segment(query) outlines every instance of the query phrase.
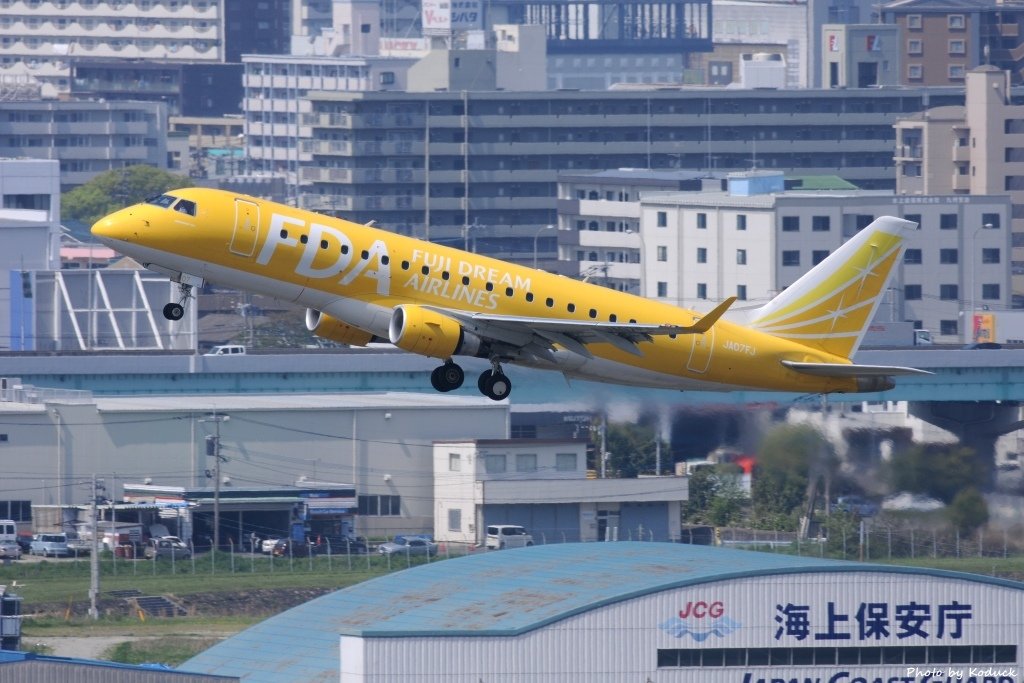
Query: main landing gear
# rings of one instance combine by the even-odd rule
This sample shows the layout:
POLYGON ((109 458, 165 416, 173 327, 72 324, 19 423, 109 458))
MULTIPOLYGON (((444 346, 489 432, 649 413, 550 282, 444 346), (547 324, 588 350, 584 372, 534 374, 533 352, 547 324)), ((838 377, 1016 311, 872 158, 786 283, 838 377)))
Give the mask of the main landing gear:
MULTIPOLYGON (((508 377, 503 373, 499 361, 491 360, 492 369, 486 370, 479 376, 477 384, 478 388, 483 395, 495 401, 501 400, 508 397, 511 392, 512 384, 508 377)), ((464 381, 464 371, 460 366, 450 360, 434 369, 431 374, 431 383, 434 389, 440 392, 448 392, 461 387, 464 381)))
POLYGON ((182 282, 179 285, 179 299, 177 303, 172 302, 165 305, 163 309, 163 314, 166 319, 173 321, 179 321, 184 317, 185 307, 189 299, 193 298, 193 285, 182 282))

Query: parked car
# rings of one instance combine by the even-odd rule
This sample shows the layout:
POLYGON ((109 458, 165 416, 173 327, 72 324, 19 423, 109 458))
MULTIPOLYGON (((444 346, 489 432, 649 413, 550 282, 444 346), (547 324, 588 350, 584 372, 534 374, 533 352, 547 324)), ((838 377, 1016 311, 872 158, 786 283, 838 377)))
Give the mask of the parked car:
POLYGON ((20 545, 15 541, 0 541, 0 559, 20 559, 22 555, 22 551, 20 545))
POLYGON ((36 534, 30 546, 30 554, 35 555, 40 555, 46 557, 66 557, 70 553, 67 541, 67 537, 64 533, 56 534, 44 534, 36 534))
POLYGON ((76 557, 91 554, 92 546, 91 540, 83 538, 75 531, 66 532, 67 544, 70 556, 76 557))
POLYGON ((22 554, 29 554, 31 550, 31 543, 33 539, 32 534, 18 534, 16 542, 20 549, 22 554))
POLYGON ((847 495, 838 497, 836 502, 832 507, 832 512, 847 512, 862 517, 871 517, 877 515, 880 510, 879 504, 857 495, 847 495))
POLYGON ((178 538, 173 536, 156 538, 150 538, 147 543, 144 553, 145 559, 189 559, 192 553, 186 544, 178 538))
POLYGON ((318 544, 318 553, 323 554, 341 555, 350 554, 367 554, 369 547, 367 541, 364 537, 326 537, 322 543, 318 544))
POLYGON ((277 544, 281 539, 275 537, 265 539, 260 542, 260 551, 264 554, 272 554, 273 551, 277 544))
POLYGON ((534 545, 532 535, 529 534, 524 527, 517 525, 487 525, 486 530, 485 547, 489 549, 500 549, 530 546, 534 545))
POLYGON ((438 548, 437 544, 422 537, 408 536, 396 536, 394 541, 385 543, 378 546, 377 551, 382 555, 424 555, 433 556, 437 554, 438 548))

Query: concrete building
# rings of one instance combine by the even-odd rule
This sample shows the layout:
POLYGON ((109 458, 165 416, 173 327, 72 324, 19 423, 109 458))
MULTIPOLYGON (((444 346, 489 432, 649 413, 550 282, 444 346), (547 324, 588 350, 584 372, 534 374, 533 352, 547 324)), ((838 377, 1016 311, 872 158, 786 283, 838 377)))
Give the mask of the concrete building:
POLYGON ((999 194, 964 197, 952 195, 907 197, 883 192, 816 192, 784 190, 782 174, 761 172, 731 176, 727 192, 653 193, 641 197, 641 235, 643 239, 643 295, 702 311, 730 295, 761 305, 783 290, 879 215, 896 215, 920 223, 921 229, 908 238, 905 256, 886 301, 875 316, 882 320, 909 320, 930 331, 938 343, 966 342, 968 331, 962 320, 963 311, 973 305, 1002 309, 1010 306, 1010 271, 1006 260, 1011 244, 1009 231, 1002 229, 981 230, 984 225, 1005 225, 1011 209, 1007 196, 999 194))
POLYGON ((825 69, 824 87, 837 88, 862 88, 899 85, 900 75, 899 27, 874 24, 827 24, 822 27, 824 38, 821 59, 825 69))
POLYGON ((993 2, 986 0, 896 0, 882 5, 882 23, 899 25, 902 34, 901 59, 904 68, 900 82, 908 84, 943 85, 963 83, 967 72, 984 64, 1010 72, 1013 84, 1020 84, 1024 78, 1024 2, 993 2))
POLYGON ((18 100, 4 102, 0 115, 0 158, 57 159, 60 164, 61 190, 65 191, 86 182, 99 173, 131 165, 144 164, 163 169, 168 169, 167 110, 165 105, 155 102, 98 102, 18 100))
POLYGON ((896 143, 897 193, 901 195, 938 194, 973 195, 991 195, 1004 193, 1009 196, 1012 206, 1010 222, 999 224, 987 219, 975 227, 1009 227, 1013 241, 1012 268, 1014 307, 1024 306, 1024 142, 1024 106, 1015 99, 1010 89, 1011 75, 992 66, 982 66, 967 73, 964 106, 930 108, 920 114, 902 119, 896 123, 896 143))
MULTIPOLYGON (((537 232, 556 222, 558 172, 616 168, 738 170, 756 166, 804 174, 837 175, 868 189, 893 189, 893 123, 903 114, 941 103, 963 104, 961 90, 888 89, 789 91, 734 91, 719 89, 660 89, 637 91, 583 92, 309 92, 299 106, 310 108, 300 121, 311 130, 300 204, 309 209, 338 213, 361 224, 372 220, 396 232, 464 245, 473 237, 480 252, 523 261, 531 260, 537 232)), ((541 259, 553 259, 556 239, 542 233, 538 239, 541 259)), ((269 145, 265 135, 252 144, 269 145)))
POLYGON ((560 542, 621 540, 679 540, 680 534, 681 504, 688 499, 687 479, 680 477, 650 477, 630 479, 587 479, 585 440, 553 441, 534 439, 494 441, 444 442, 434 444, 435 540, 484 545, 486 525, 515 524, 527 527, 536 544, 560 542))
POLYGON ((336 481, 355 486, 362 515, 358 516, 357 533, 368 536, 432 531, 434 524, 432 470, 432 440, 458 438, 505 438, 508 434, 508 406, 479 398, 407 394, 239 395, 158 397, 94 397, 88 393, 21 387, 16 379, 5 378, 0 398, 0 443, 6 456, 20 463, 17 476, 33 485, 7 494, 12 500, 59 506, 84 503, 89 492, 86 484, 94 473, 107 480, 107 495, 122 500, 121 486, 125 481, 191 489, 208 486, 206 440, 219 425, 221 452, 227 459, 220 472, 231 481, 224 488, 280 487, 303 489, 301 481, 336 481), (212 412, 231 418, 221 423, 203 421, 212 412))
POLYGON ((272 617, 184 662, 182 671, 238 676, 249 683, 307 680, 371 683, 399 680, 454 683, 616 683, 634 681, 725 683, 775 681, 946 681, 946 670, 964 671, 964 681, 1010 683, 1019 680, 1017 673, 967 674, 967 669, 1020 672, 1022 664, 1024 583, 963 573, 912 567, 876 565, 681 544, 623 542, 547 545, 485 553, 422 565, 332 593, 272 617))

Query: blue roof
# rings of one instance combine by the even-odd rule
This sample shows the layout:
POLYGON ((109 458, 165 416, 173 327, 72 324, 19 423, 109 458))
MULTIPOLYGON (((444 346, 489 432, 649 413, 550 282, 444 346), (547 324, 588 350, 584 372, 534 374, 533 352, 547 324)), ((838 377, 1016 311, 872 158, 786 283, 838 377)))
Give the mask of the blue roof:
MULTIPOLYGON (((5 650, 0 650, 0 671, 2 673, 4 665, 29 661, 36 661, 49 664, 64 664, 70 667, 80 667, 84 666, 108 669, 127 670, 146 672, 158 672, 171 678, 177 675, 195 677, 197 673, 180 671, 162 664, 130 664, 99 660, 51 656, 29 652, 5 650)), ((237 680, 237 676, 225 677, 218 676, 217 680, 230 681, 237 680)))
POLYGON ((995 583, 1024 590, 1024 584, 953 572, 849 562, 701 546, 651 542, 556 544, 478 554, 427 564, 373 579, 321 597, 281 613, 222 642, 181 665, 181 670, 239 676, 246 682, 293 680, 337 680, 339 675, 339 635, 370 637, 437 636, 513 636, 585 611, 638 596, 684 586, 743 577, 795 573, 868 571, 927 574, 995 583))

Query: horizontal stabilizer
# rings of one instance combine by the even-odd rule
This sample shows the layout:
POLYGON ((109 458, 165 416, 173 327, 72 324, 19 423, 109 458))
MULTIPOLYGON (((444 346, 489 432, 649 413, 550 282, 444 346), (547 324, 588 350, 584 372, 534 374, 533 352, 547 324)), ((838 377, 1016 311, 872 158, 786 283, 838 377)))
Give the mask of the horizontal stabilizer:
POLYGON ((934 373, 928 371, 909 367, 848 364, 818 363, 811 363, 783 360, 781 364, 795 371, 814 376, 845 378, 852 377, 867 377, 905 375, 930 375, 934 373))

